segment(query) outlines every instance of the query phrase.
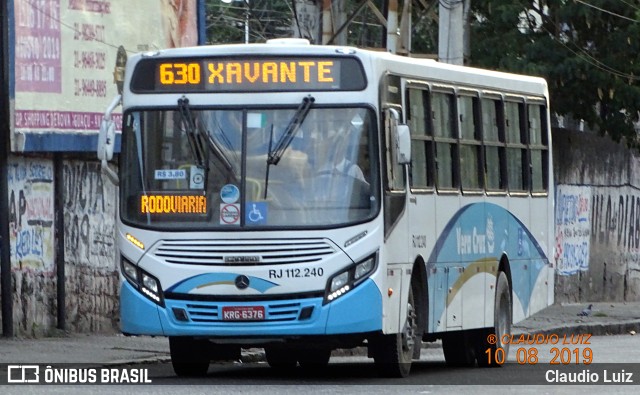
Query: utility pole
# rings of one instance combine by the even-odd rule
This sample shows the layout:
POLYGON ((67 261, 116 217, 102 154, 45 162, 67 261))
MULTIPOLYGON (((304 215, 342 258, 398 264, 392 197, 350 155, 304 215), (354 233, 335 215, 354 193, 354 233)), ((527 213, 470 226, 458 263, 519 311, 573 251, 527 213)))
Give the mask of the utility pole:
MULTIPOLYGON (((372 1, 360 0, 352 10, 347 14, 345 10, 345 0, 323 0, 321 12, 322 30, 322 45, 347 45, 347 28, 366 8, 373 14, 383 28, 382 46, 389 52, 396 53, 409 53, 411 39, 405 36, 411 32, 411 1, 405 1, 400 11, 398 0, 385 0, 381 11, 372 1)), ((427 4, 425 0, 419 0, 423 4, 427 4)))
POLYGON ((465 21, 468 14, 470 0, 439 0, 439 30, 438 59, 440 62, 459 65, 464 65, 465 53, 464 47, 465 35, 465 21))
POLYGON ((0 38, 1 42, 0 69, 2 78, 0 82, 0 273, 2 324, 3 336, 8 337, 13 337, 13 308, 11 263, 10 259, 8 183, 8 162, 10 139, 9 84, 9 71, 8 12, 8 2, 4 1, 0 9, 0 38))

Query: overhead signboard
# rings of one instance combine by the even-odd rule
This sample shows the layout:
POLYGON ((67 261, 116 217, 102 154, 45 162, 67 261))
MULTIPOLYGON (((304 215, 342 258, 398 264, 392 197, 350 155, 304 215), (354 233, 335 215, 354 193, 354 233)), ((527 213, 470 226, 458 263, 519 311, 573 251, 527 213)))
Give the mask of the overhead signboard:
MULTIPOLYGON (((12 29, 10 51, 13 62, 10 66, 10 99, 13 111, 11 147, 13 152, 56 151, 95 151, 101 116, 118 92, 113 77, 118 47, 123 46, 128 54, 149 50, 198 44, 198 8, 203 0, 138 0, 134 2, 122 0, 9 0, 9 24, 12 29)), ((115 118, 119 131, 122 117, 116 113, 115 118)))

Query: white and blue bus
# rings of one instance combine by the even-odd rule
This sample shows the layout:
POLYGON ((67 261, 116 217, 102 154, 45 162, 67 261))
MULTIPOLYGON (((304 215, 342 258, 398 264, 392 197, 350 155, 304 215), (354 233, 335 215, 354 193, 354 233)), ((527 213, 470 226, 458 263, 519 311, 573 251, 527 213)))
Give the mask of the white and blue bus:
MULTIPOLYGON (((348 47, 310 45, 303 40, 278 40, 260 44, 207 46, 164 50, 134 55, 127 62, 121 99, 123 119, 118 179, 119 187, 118 247, 121 254, 121 329, 125 334, 167 336, 173 367, 178 375, 205 375, 211 360, 239 358, 241 348, 263 347, 270 366, 288 368, 327 365, 332 349, 365 346, 384 375, 406 377, 424 342, 441 339, 447 363, 455 365, 491 365, 503 363, 512 324, 553 303, 553 185, 548 90, 544 79, 458 66, 348 47), (497 345, 487 340, 489 334, 497 335, 497 345)), ((97 154, 105 166, 113 153, 113 123, 108 119, 120 96, 106 113, 97 154)))

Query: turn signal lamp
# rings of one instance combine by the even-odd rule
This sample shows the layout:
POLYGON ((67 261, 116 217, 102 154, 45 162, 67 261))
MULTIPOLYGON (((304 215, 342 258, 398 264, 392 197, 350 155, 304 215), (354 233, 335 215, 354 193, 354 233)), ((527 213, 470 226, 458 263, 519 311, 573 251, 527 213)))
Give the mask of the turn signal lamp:
POLYGON ((130 234, 128 232, 126 235, 127 240, 129 241, 136 246, 141 249, 144 250, 144 244, 136 238, 130 234))

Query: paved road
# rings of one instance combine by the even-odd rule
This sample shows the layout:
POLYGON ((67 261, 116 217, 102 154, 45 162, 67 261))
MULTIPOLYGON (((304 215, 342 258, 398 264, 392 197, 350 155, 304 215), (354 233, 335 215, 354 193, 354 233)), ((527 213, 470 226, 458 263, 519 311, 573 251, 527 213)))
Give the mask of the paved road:
POLYGON ((520 344, 512 346, 508 365, 496 369, 468 368, 450 368, 445 365, 442 351, 439 347, 423 349, 421 361, 414 364, 410 378, 403 379, 386 379, 378 377, 370 359, 360 356, 333 356, 328 368, 321 372, 308 372, 299 368, 288 372, 277 372, 267 366, 265 362, 212 364, 207 377, 190 379, 176 378, 170 364, 165 362, 129 365, 128 368, 143 368, 147 370, 154 385, 122 386, 6 386, 0 389, 0 393, 25 395, 33 393, 68 394, 142 394, 173 395, 177 393, 201 394, 263 394, 270 393, 367 394, 372 395, 393 393, 408 394, 513 394, 515 390, 519 394, 574 394, 586 392, 604 392, 608 394, 637 394, 640 389, 640 336, 619 335, 615 336, 601 336, 580 339, 590 344, 562 344, 562 338, 558 344, 541 344, 534 346, 520 344), (574 386, 562 384, 547 385, 547 377, 557 377, 549 370, 564 373, 579 373, 585 371, 591 376, 599 374, 598 387, 574 386), (571 363, 567 365, 549 365, 554 355, 553 347, 580 350, 579 356, 584 356, 583 351, 590 348, 594 363, 588 365, 571 363), (605 368, 611 380, 614 372, 633 373, 634 386, 612 386, 608 383, 603 383, 605 368), (520 365, 516 361, 519 349, 535 350, 538 360, 538 365, 526 364, 520 365))

